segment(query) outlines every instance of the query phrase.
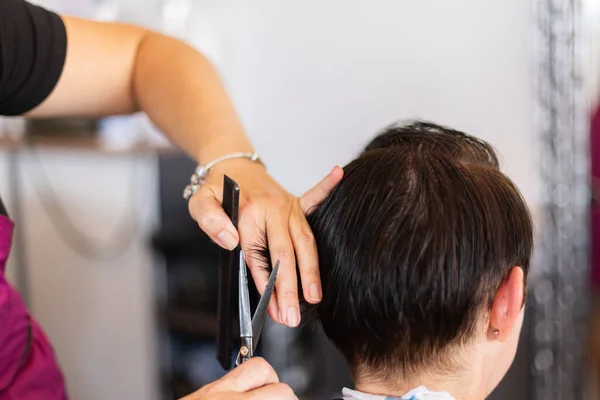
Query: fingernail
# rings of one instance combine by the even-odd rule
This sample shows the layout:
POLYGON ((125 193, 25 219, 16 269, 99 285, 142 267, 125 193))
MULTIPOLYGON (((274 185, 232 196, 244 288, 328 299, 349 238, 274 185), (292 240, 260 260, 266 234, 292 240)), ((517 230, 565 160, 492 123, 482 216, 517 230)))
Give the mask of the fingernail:
POLYGON ((278 311, 278 317, 279 321, 277 322, 281 323, 284 323, 284 319, 283 319, 281 311, 278 311))
POLYGON ((223 247, 228 250, 233 250, 237 245, 237 240, 230 232, 226 231, 222 231, 217 237, 218 243, 223 247))
POLYGON ((299 321, 299 317, 298 312, 295 308, 291 307, 288 309, 287 318, 287 325, 290 327, 295 327, 298 325, 299 321))
POLYGON ((317 284, 315 283, 313 283, 310 287, 309 292, 310 296, 313 301, 320 301, 322 297, 321 292, 317 284))

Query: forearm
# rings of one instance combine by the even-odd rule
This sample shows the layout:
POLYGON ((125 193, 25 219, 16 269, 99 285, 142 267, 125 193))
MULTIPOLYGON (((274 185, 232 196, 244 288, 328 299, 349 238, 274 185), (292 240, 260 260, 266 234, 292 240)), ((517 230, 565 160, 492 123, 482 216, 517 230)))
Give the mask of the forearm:
POLYGON ((145 112, 155 124, 179 146, 198 162, 205 163, 225 154, 242 151, 252 151, 252 146, 245 134, 242 125, 224 86, 213 66, 202 54, 180 41, 158 34, 150 33, 141 40, 138 48, 133 75, 133 92, 137 108, 145 112))
MULTIPOLYGON (((218 74, 205 57, 180 41, 131 25, 98 22, 63 16, 64 30, 58 24, 64 39, 56 49, 50 48, 59 59, 55 59, 55 68, 59 68, 64 54, 64 63, 59 79, 48 98, 25 115, 29 117, 53 117, 82 116, 94 118, 144 111, 161 130, 198 162, 203 164, 229 153, 253 150, 218 74)), ((316 246, 304 215, 325 199, 341 179, 342 171, 339 167, 300 201, 288 193, 271 178, 260 164, 237 158, 217 165, 189 202, 191 215, 211 239, 230 250, 239 244, 244 248, 253 245, 267 233, 272 258, 282 261, 277 283, 278 305, 273 302, 269 306, 271 318, 281 322, 279 315, 286 315, 286 324, 295 327, 300 320, 297 290, 296 253, 305 297, 316 303, 320 298, 320 283, 316 246), (222 207, 220 197, 225 172, 240 185, 240 208, 239 229, 236 229, 222 207)), ((264 271, 250 256, 247 261, 260 291, 265 287, 264 271)))
POLYGON ((150 118, 171 140, 199 162, 205 163, 224 154, 252 149, 233 106, 217 73, 208 60, 193 48, 178 40, 131 25, 104 23, 62 16, 66 29, 68 46, 64 68, 60 80, 51 95, 38 107, 28 114, 29 117, 55 117, 76 116, 99 117, 143 111, 147 113, 150 118))

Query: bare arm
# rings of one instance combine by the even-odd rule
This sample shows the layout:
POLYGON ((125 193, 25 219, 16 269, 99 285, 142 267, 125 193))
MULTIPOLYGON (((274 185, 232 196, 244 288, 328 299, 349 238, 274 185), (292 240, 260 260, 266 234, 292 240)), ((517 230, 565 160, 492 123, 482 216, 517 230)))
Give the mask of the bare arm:
POLYGON ((143 110, 158 127, 173 141, 199 162, 205 163, 224 154, 239 151, 251 151, 252 147, 244 132, 233 106, 213 66, 202 54, 181 41, 135 26, 97 22, 67 17, 63 17, 67 31, 68 43, 67 57, 63 73, 54 91, 47 100, 28 115, 33 117, 48 116, 103 116, 130 113, 143 110))
MULTIPOLYGON (((63 17, 67 32, 68 49, 63 73, 53 93, 41 104, 29 113, 31 117, 54 116, 103 116, 144 111, 168 137, 198 162, 204 164, 224 155, 240 151, 249 152, 253 150, 232 104, 214 68, 202 54, 178 40, 137 27, 63 17)), ((292 196, 273 180, 262 166, 245 159, 236 159, 220 163, 212 169, 206 182, 190 201, 190 213, 208 235, 224 248, 234 248, 239 242, 246 251, 266 233, 273 260, 281 260, 276 296, 270 306, 270 314, 274 320, 296 327, 300 320, 296 272, 296 257, 302 281, 304 296, 309 302, 317 303, 322 297, 315 242, 305 217, 306 211, 322 201, 341 179, 342 171, 339 167, 300 200, 292 196), (239 232, 235 229, 221 207, 222 181, 225 173, 237 181, 241 188, 239 232)), ((250 257, 247 261, 260 292, 264 290, 268 277, 257 261, 250 257)))

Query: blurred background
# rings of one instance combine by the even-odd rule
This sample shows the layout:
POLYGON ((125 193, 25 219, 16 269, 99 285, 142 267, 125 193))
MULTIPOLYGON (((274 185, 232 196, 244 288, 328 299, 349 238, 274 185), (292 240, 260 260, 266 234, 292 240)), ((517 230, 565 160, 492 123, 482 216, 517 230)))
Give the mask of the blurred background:
MULTIPOLYGON (((492 142, 502 156, 503 170, 518 184, 534 214, 538 236, 535 268, 530 281, 530 303, 518 355, 510 373, 489 399, 594 399, 600 382, 600 312, 590 280, 591 251, 600 245, 594 229, 596 199, 590 166, 596 156, 590 134, 599 128, 598 101, 600 90, 600 3, 596 0, 565 1, 481 0, 276 1, 188 0, 36 0, 40 4, 65 14, 140 24, 182 38, 203 51, 218 66, 250 136, 274 178, 298 196, 327 173, 333 165, 349 162, 379 129, 397 119, 420 118, 455 127, 492 142)), ((223 374, 215 359, 217 250, 190 219, 181 193, 195 164, 170 146, 143 116, 99 120, 51 120, 30 122, 19 119, 0 119, 0 184, 10 215, 17 221, 16 245, 7 271, 53 342, 73 400, 172 399, 187 394, 223 374)), ((317 330, 293 330, 271 325, 265 334, 263 354, 304 400, 334 397, 342 386, 351 384, 342 359, 317 330)))

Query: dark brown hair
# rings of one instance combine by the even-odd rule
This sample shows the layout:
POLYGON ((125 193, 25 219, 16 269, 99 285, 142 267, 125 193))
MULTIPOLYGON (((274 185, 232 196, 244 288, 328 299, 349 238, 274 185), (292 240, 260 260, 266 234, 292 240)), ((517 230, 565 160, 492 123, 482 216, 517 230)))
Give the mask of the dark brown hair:
POLYGON ((382 376, 392 373, 413 371, 424 366, 440 365, 451 347, 465 343, 473 337, 484 310, 488 309, 500 285, 513 267, 519 266, 528 274, 533 245, 532 223, 526 203, 511 180, 500 171, 496 154, 488 143, 463 133, 429 123, 416 122, 411 124, 391 126, 374 139, 359 157, 346 166, 343 181, 309 218, 317 243, 324 298, 314 309, 326 334, 345 356, 353 369, 360 368, 382 376))

